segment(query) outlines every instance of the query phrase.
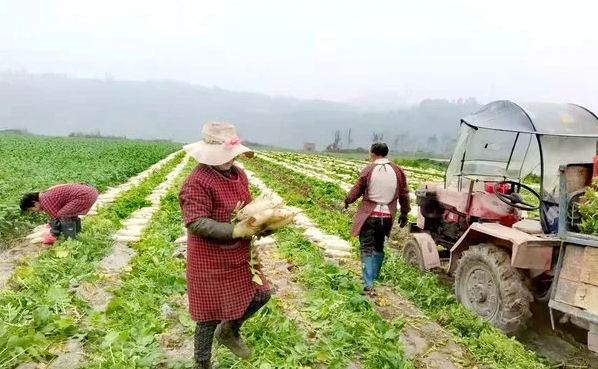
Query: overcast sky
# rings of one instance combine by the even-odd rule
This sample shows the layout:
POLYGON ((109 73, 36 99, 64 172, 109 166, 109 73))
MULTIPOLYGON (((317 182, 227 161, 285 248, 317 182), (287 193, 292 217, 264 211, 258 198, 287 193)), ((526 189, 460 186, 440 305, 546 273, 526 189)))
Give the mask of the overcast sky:
POLYGON ((474 96, 484 102, 498 98, 565 101, 581 103, 598 111, 598 23, 595 19, 598 6, 589 1, 470 0, 369 1, 298 0, 294 1, 211 1, 53 0, 0 0, 0 69, 25 69, 31 72, 56 72, 79 76, 103 77, 106 72, 118 79, 170 79, 210 86, 215 85, 225 88, 342 101, 374 93, 407 94, 411 102, 426 97, 452 98, 474 96))

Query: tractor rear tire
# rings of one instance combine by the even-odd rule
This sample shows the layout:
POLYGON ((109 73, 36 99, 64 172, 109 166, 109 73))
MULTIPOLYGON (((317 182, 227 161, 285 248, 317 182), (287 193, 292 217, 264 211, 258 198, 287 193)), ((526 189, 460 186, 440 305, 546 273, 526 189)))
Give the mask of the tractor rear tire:
POLYGON ((408 264, 417 267, 421 272, 425 272, 425 265, 423 255, 417 240, 412 238, 405 243, 402 248, 402 256, 404 261, 408 264))
POLYGON ((516 332, 531 317, 530 304, 533 300, 533 296, 528 287, 527 279, 518 270, 512 267, 509 254, 504 250, 492 244, 480 244, 472 247, 464 252, 459 262, 455 277, 455 290, 458 301, 466 307, 476 313, 506 334, 516 332))

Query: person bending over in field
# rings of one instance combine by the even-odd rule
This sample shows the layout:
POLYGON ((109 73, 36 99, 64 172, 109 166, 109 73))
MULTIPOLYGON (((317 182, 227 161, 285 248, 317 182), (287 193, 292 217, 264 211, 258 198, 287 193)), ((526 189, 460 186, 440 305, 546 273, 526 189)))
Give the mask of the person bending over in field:
POLYGON ((211 350, 214 337, 239 357, 247 358, 251 352, 239 335, 242 324, 270 300, 269 287, 259 265, 255 266, 262 284, 253 283, 250 263, 250 238, 262 230, 237 227, 231 223, 232 214, 243 203, 248 204, 251 200, 247 176, 242 169, 234 165, 235 158, 242 154, 252 158, 253 152, 241 144, 234 126, 228 123, 207 123, 202 130, 202 141, 184 146, 184 150, 199 163, 182 185, 179 195, 179 201, 188 235, 187 264, 187 285, 190 314, 197 323, 194 338, 195 368, 206 369, 211 368, 211 350))
POLYGON ((364 282, 364 292, 369 293, 374 293, 374 279, 378 278, 384 257, 384 238, 389 236, 397 210, 397 199, 400 204, 401 214, 398 220, 401 229, 407 224, 410 207, 409 191, 405 175, 401 168, 387 159, 389 149, 385 143, 378 142, 371 145, 370 156, 372 163, 362 170, 356 183, 344 199, 345 209, 363 195, 363 199, 354 217, 351 232, 351 236, 359 236, 363 278, 364 282))
POLYGON ((76 236, 81 230, 81 219, 77 216, 87 214, 97 199, 99 194, 94 187, 84 184, 70 183, 72 184, 63 184, 54 186, 42 192, 34 192, 25 194, 20 201, 20 207, 22 211, 42 212, 46 212, 50 218, 49 224, 50 232, 44 239, 44 244, 53 244, 61 233, 68 237, 76 238, 76 236))

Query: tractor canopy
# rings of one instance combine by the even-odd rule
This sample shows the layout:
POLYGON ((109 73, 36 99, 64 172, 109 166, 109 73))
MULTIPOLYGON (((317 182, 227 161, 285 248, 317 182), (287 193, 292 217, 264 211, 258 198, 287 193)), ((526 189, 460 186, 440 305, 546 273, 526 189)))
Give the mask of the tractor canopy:
POLYGON ((445 187, 463 190, 470 181, 495 182, 506 180, 521 182, 530 174, 538 175, 541 188, 542 201, 556 202, 558 198, 560 165, 579 163, 591 163, 596 151, 598 136, 598 117, 586 108, 572 104, 538 103, 517 103, 501 100, 487 104, 475 113, 462 118, 458 142, 446 172, 445 187))

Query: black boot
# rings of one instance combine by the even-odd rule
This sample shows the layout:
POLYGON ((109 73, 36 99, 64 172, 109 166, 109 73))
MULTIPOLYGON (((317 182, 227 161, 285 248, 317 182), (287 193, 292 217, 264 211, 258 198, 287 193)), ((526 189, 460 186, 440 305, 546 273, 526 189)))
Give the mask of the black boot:
POLYGON ((217 327, 214 335, 218 342, 222 344, 228 348, 237 356, 243 358, 248 358, 250 355, 250 350, 243 341, 240 337, 238 332, 235 332, 232 328, 230 322, 221 322, 217 327))
POLYGON ((212 369, 212 365, 210 361, 208 360, 209 361, 196 362, 194 366, 194 369, 212 369))
POLYGON ((79 234, 82 230, 81 219, 80 217, 76 217, 75 221, 76 225, 76 233, 79 234))
POLYGON ((77 233, 77 223, 75 219, 76 218, 60 218, 60 223, 62 227, 62 233, 65 237, 66 238, 71 238, 76 239, 77 233))

